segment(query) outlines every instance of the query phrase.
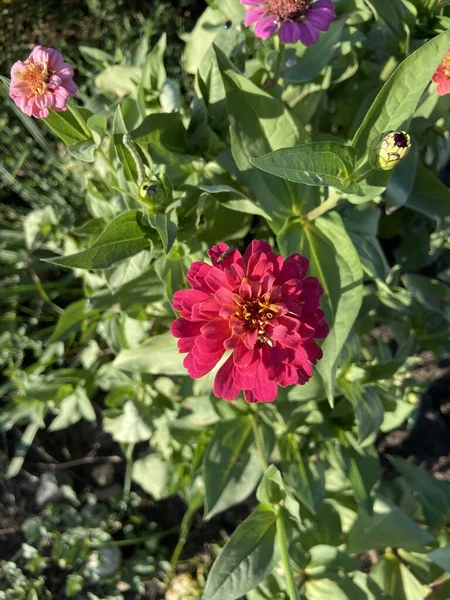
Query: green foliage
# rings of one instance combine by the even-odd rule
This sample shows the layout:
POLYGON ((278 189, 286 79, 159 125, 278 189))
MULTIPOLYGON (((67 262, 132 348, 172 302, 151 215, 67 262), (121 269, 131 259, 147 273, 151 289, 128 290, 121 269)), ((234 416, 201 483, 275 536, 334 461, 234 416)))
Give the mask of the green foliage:
MULTIPOLYGON (((57 46, 76 67, 77 99, 39 123, 28 118, 7 99, 8 80, 2 76, 0 195, 0 297, 1 433, 0 465, 7 499, 29 493, 36 517, 18 516, 11 529, 24 537, 0 565, 0 600, 60 597, 120 600, 131 597, 273 600, 417 600, 449 598, 449 484, 434 477, 447 448, 448 418, 434 387, 425 401, 420 398, 434 375, 422 366, 448 355, 450 330, 449 192, 445 182, 450 136, 449 97, 437 96, 431 77, 450 46, 450 5, 422 0, 335 0, 338 17, 316 45, 288 44, 285 49, 241 26, 245 8, 239 1, 159 3, 90 0, 72 7, 93 29, 57 46), (323 289, 321 303, 330 331, 319 343, 322 355, 308 384, 280 388, 275 403, 224 402, 213 395, 214 370, 198 380, 190 379, 171 329, 173 293, 190 287, 187 273, 193 262, 207 260, 207 248, 224 241, 242 251, 254 239, 266 240, 284 257, 298 253, 310 259, 308 275, 317 277, 323 289), (386 131, 406 129, 413 143, 409 158, 387 174, 372 171, 367 157, 373 140, 386 131), (182 21, 183 9, 199 17, 182 21)), ((13 31, 10 6, 5 3, 5 31, 13 31)), ((52 44, 51 33, 39 25, 43 43, 52 44)), ((42 23, 42 9, 36 6, 36 23, 42 23)))

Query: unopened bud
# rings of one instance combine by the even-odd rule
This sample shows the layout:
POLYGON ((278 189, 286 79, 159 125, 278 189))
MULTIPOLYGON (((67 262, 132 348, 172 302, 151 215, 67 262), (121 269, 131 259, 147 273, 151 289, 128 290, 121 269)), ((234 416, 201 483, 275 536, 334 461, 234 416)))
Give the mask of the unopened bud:
POLYGON ((377 170, 390 170, 402 162, 409 154, 411 147, 411 139, 408 133, 401 131, 390 131, 383 134, 372 143, 369 156, 369 160, 371 167, 377 170))

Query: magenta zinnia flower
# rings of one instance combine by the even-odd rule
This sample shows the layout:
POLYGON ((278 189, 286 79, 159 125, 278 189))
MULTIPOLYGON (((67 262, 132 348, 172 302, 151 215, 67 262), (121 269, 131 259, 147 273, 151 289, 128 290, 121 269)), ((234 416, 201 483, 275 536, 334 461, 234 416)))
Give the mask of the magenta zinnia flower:
POLYGON ((318 42, 320 31, 326 31, 336 16, 335 10, 332 0, 239 0, 242 4, 248 6, 244 22, 246 26, 256 23, 255 30, 256 36, 262 39, 266 39, 274 35, 279 26, 279 38, 281 43, 293 43, 300 41, 305 45, 310 45, 318 42))
POLYGON ((322 351, 313 338, 326 338, 328 331, 324 313, 319 306, 323 291, 316 277, 305 277, 309 266, 308 259, 296 253, 286 259, 274 253, 266 241, 252 241, 243 258, 239 251, 222 242, 208 251, 213 266, 202 262, 193 262, 186 277, 192 289, 176 291, 172 307, 182 315, 172 323, 171 332, 177 338, 179 351, 188 353, 183 363, 192 378, 202 377, 213 369, 228 349, 232 353, 216 373, 214 384, 214 394, 226 400, 234 400, 242 389, 247 402, 273 402, 277 395, 277 385, 305 384, 313 374, 312 366, 322 357, 322 351))
POLYGON ((74 73, 72 66, 64 61, 62 55, 57 50, 37 45, 25 62, 17 61, 12 67, 11 72, 10 95, 14 102, 26 115, 38 118, 46 118, 49 114, 49 108, 58 111, 65 111, 68 98, 75 95, 77 91, 77 87, 73 80, 74 73))

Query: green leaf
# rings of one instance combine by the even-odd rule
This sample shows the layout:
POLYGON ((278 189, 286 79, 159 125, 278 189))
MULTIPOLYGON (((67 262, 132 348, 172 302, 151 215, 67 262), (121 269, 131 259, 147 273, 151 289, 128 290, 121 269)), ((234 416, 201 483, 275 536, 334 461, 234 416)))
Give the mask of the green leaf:
POLYGON ((15 449, 14 456, 9 465, 5 477, 8 479, 17 476, 21 469, 28 451, 33 442, 38 431, 42 425, 41 420, 43 415, 43 411, 42 409, 40 418, 36 421, 30 422, 25 429, 15 449))
POLYGON ((450 512, 450 484, 446 481, 442 481, 433 476, 433 474, 399 457, 388 456, 395 467, 405 478, 413 490, 418 494, 420 502, 422 506, 425 518, 429 526, 431 531, 437 534, 441 528, 448 520, 447 518, 450 512))
POLYGON ((251 163, 258 168, 270 174, 295 182, 313 186, 332 186, 349 193, 358 193, 358 185, 350 180, 355 167, 356 153, 352 147, 334 142, 313 142, 290 148, 283 148, 259 157, 251 159, 251 163))
POLYGON ((146 345, 132 349, 122 350, 113 362, 114 367, 127 371, 142 373, 174 375, 187 375, 186 369, 183 366, 184 355, 180 354, 177 347, 177 340, 168 332, 161 335, 153 336, 146 345))
POLYGON ((393 599, 398 600, 423 600, 429 596, 430 590, 419 582, 410 570, 395 557, 391 554, 386 554, 380 558, 378 562, 371 571, 370 577, 379 585, 381 589, 393 599))
POLYGON ((204 185, 194 186, 186 184, 179 189, 186 190, 192 194, 197 194, 199 199, 203 197, 207 202, 207 197, 210 196, 219 202, 224 207, 234 211, 246 214, 257 215, 262 216, 268 220, 272 218, 254 202, 248 198, 242 193, 228 185, 216 185, 212 186, 204 185))
POLYGON ((366 0, 374 12, 377 21, 380 25, 382 30, 386 49, 389 53, 400 55, 404 54, 407 47, 409 32, 408 21, 414 25, 414 18, 403 3, 399 0, 366 0))
POLYGON ((164 252, 167 254, 172 247, 175 241, 177 233, 177 228, 176 224, 171 220, 170 215, 164 214, 149 215, 149 223, 158 233, 160 237, 163 244, 164 252))
POLYGON ((305 589, 305 597, 309 600, 368 600, 369 596, 348 577, 340 575, 332 579, 327 578, 321 579, 313 579, 306 582, 305 589))
POLYGON ((136 163, 129 149, 124 145, 123 141, 124 135, 127 135, 127 130, 123 116, 121 106, 118 106, 115 113, 113 123, 113 136, 114 148, 118 159, 123 169, 124 175, 126 180, 132 182, 137 182, 138 178, 138 173, 136 163))
POLYGON ((115 65, 107 68, 99 75, 97 77, 95 81, 97 87, 104 92, 111 94, 117 97, 121 97, 133 93, 136 89, 137 83, 141 78, 142 70, 137 67, 129 65, 115 65))
POLYGON ((216 36, 222 29, 226 19, 221 11, 212 7, 207 7, 197 21, 195 26, 189 37, 188 41, 185 48, 184 57, 184 67, 187 73, 195 75, 201 64, 205 55, 213 42, 216 36))
POLYGON ((388 215, 407 203, 409 197, 414 187, 414 184, 419 155, 419 151, 418 144, 413 140, 412 148, 407 158, 394 169, 387 188, 385 194, 388 215))
POLYGON ((309 198, 304 186, 292 184, 253 168, 250 159, 287 146, 291 146, 308 141, 308 135, 302 124, 296 120, 282 103, 262 90, 239 72, 220 49, 215 48, 217 61, 222 77, 226 93, 227 109, 230 116, 231 147, 234 159, 241 173, 241 178, 249 186, 265 212, 273 218, 269 225, 275 231, 279 231, 288 217, 305 211, 310 207, 302 208, 309 198))
POLYGON ((168 486, 170 479, 170 470, 168 464, 155 454, 151 454, 136 461, 133 465, 132 480, 140 485, 144 491, 158 501, 164 498, 168 495, 168 486))
POLYGON ((103 428, 105 432, 111 434, 115 441, 124 444, 134 444, 147 440, 151 437, 152 431, 140 415, 136 405, 133 401, 129 400, 123 405, 123 412, 120 416, 114 417, 110 417, 104 416, 103 421, 103 428))
POLYGON ((263 478, 260 483, 257 490, 257 498, 260 503, 271 505, 278 504, 286 498, 286 490, 281 473, 274 465, 270 465, 266 472, 264 474, 263 478))
POLYGON ((414 273, 402 275, 402 280, 407 288, 415 299, 428 309, 440 315, 450 322, 450 287, 438 280, 414 273))
POLYGON ((205 487, 205 519, 208 520, 217 514, 242 501, 254 490, 263 473, 263 468, 259 454, 257 444, 261 442, 266 461, 269 457, 274 445, 273 431, 261 423, 256 424, 251 417, 239 417, 235 419, 217 423, 204 457, 203 472, 205 487), (257 426, 260 439, 256 442, 254 430, 257 426))
POLYGON ((91 422, 96 420, 95 412, 85 390, 79 385, 74 391, 74 392, 62 400, 58 407, 58 414, 47 429, 51 432, 62 430, 78 422, 83 418, 91 422))
POLYGON ((236 600, 255 587, 271 572, 278 562, 278 549, 275 543, 276 531, 276 517, 273 511, 264 505, 260 505, 235 531, 214 563, 208 577, 202 600, 236 600))
POLYGON ((134 142, 147 148, 155 162, 164 162, 164 156, 168 151, 181 153, 185 152, 187 145, 187 133, 180 114, 176 113, 161 113, 157 114, 148 115, 137 129, 132 132, 131 136, 134 142))
POLYGON ((423 546, 433 541, 433 537, 424 529, 420 527, 397 507, 385 500, 377 499, 374 505, 374 510, 371 517, 363 509, 359 511, 357 519, 349 532, 346 551, 350 554, 360 554, 370 549, 381 550, 388 546, 399 547, 408 550, 421 550, 423 546))
POLYGON ((84 142, 90 139, 91 135, 85 124, 83 127, 83 120, 81 114, 75 107, 71 107, 71 110, 59 112, 51 110, 49 116, 44 119, 45 124, 65 143, 69 146, 78 142, 84 142))
POLYGON ((91 318, 97 315, 99 311, 92 311, 92 306, 84 299, 73 303, 65 309, 63 314, 59 317, 58 322, 54 331, 47 343, 50 344, 59 341, 63 341, 73 333, 81 329, 81 327, 88 314, 90 319, 91 318))
POLYGON ((107 128, 107 120, 105 115, 92 115, 87 121, 87 126, 91 132, 96 146, 99 146, 106 132, 107 128))
POLYGON ((134 255, 143 250, 151 248, 152 244, 139 224, 139 211, 131 210, 117 217, 111 222, 90 248, 65 257, 48 259, 44 262, 50 263, 69 268, 92 269, 107 269, 119 261, 134 255))
POLYGON ((360 156, 365 155, 372 141, 383 133, 392 130, 403 130, 407 129, 421 97, 428 84, 450 45, 450 31, 446 31, 425 44, 405 59, 396 70, 385 84, 370 107, 353 140, 353 145, 360 156))
POLYGON ((447 572, 450 572, 450 543, 445 546, 432 551, 428 554, 429 558, 442 569, 447 572))
POLYGON ((297 252, 310 258, 310 275, 316 276, 324 290, 321 305, 325 312, 330 332, 322 344, 323 357, 318 363, 316 368, 322 378, 328 397, 331 403, 334 395, 335 377, 339 356, 358 314, 362 301, 363 290, 362 283, 363 275, 359 258, 340 218, 335 214, 329 217, 317 219, 311 223, 290 222, 278 236, 278 244, 283 255, 288 256, 297 252))
POLYGON ((406 207, 418 212, 433 220, 444 220, 450 213, 450 190, 441 182, 437 178, 432 172, 419 163, 417 167, 416 175, 413 188, 407 200, 406 207))
POLYGON ((290 486, 298 501, 308 509, 313 514, 315 514, 325 495, 325 488, 324 471, 321 465, 317 465, 310 461, 308 456, 304 456, 300 450, 298 442, 293 434, 288 434, 279 440, 279 448, 282 461, 283 471, 286 480, 290 486))
POLYGON ((143 65, 142 80, 142 84, 146 90, 155 92, 160 90, 165 82, 167 77, 164 65, 164 56, 167 45, 167 37, 165 33, 163 33, 156 44, 148 55, 143 65))
POLYGON ((350 572, 359 570, 359 564, 346 554, 340 551, 336 548, 332 546, 321 544, 313 547, 309 549, 310 560, 305 569, 307 576, 314 579, 328 576, 332 573, 337 573, 341 571, 350 572))

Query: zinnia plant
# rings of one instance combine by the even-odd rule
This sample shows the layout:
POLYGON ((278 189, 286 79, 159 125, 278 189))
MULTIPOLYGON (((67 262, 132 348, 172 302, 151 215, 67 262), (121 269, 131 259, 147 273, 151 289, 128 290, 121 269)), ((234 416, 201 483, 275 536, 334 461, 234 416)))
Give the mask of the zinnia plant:
POLYGON ((231 354, 217 372, 214 383, 214 394, 226 400, 234 400, 242 389, 246 402, 273 402, 277 395, 277 384, 284 386, 307 383, 313 373, 312 367, 323 354, 314 339, 327 337, 328 328, 319 305, 323 291, 316 277, 306 277, 309 265, 308 259, 298 254, 293 255, 284 260, 282 256, 275 254, 267 241, 253 241, 247 249, 244 256, 237 250, 222 243, 208 250, 212 265, 202 262, 192 263, 186 278, 193 289, 176 291, 172 307, 182 315, 171 326, 172 334, 179 339, 178 346, 180 352, 189 352, 183 364, 193 378, 202 377, 214 368, 226 351, 230 350, 231 354))
POLYGON ((35 47, 28 58, 24 62, 18 61, 11 67, 11 74, 10 95, 14 102, 26 115, 38 118, 46 118, 49 114, 49 108, 58 111, 65 111, 68 98, 76 94, 78 88, 73 80, 74 74, 72 66, 64 60, 60 52, 54 49, 40 46, 35 47))

